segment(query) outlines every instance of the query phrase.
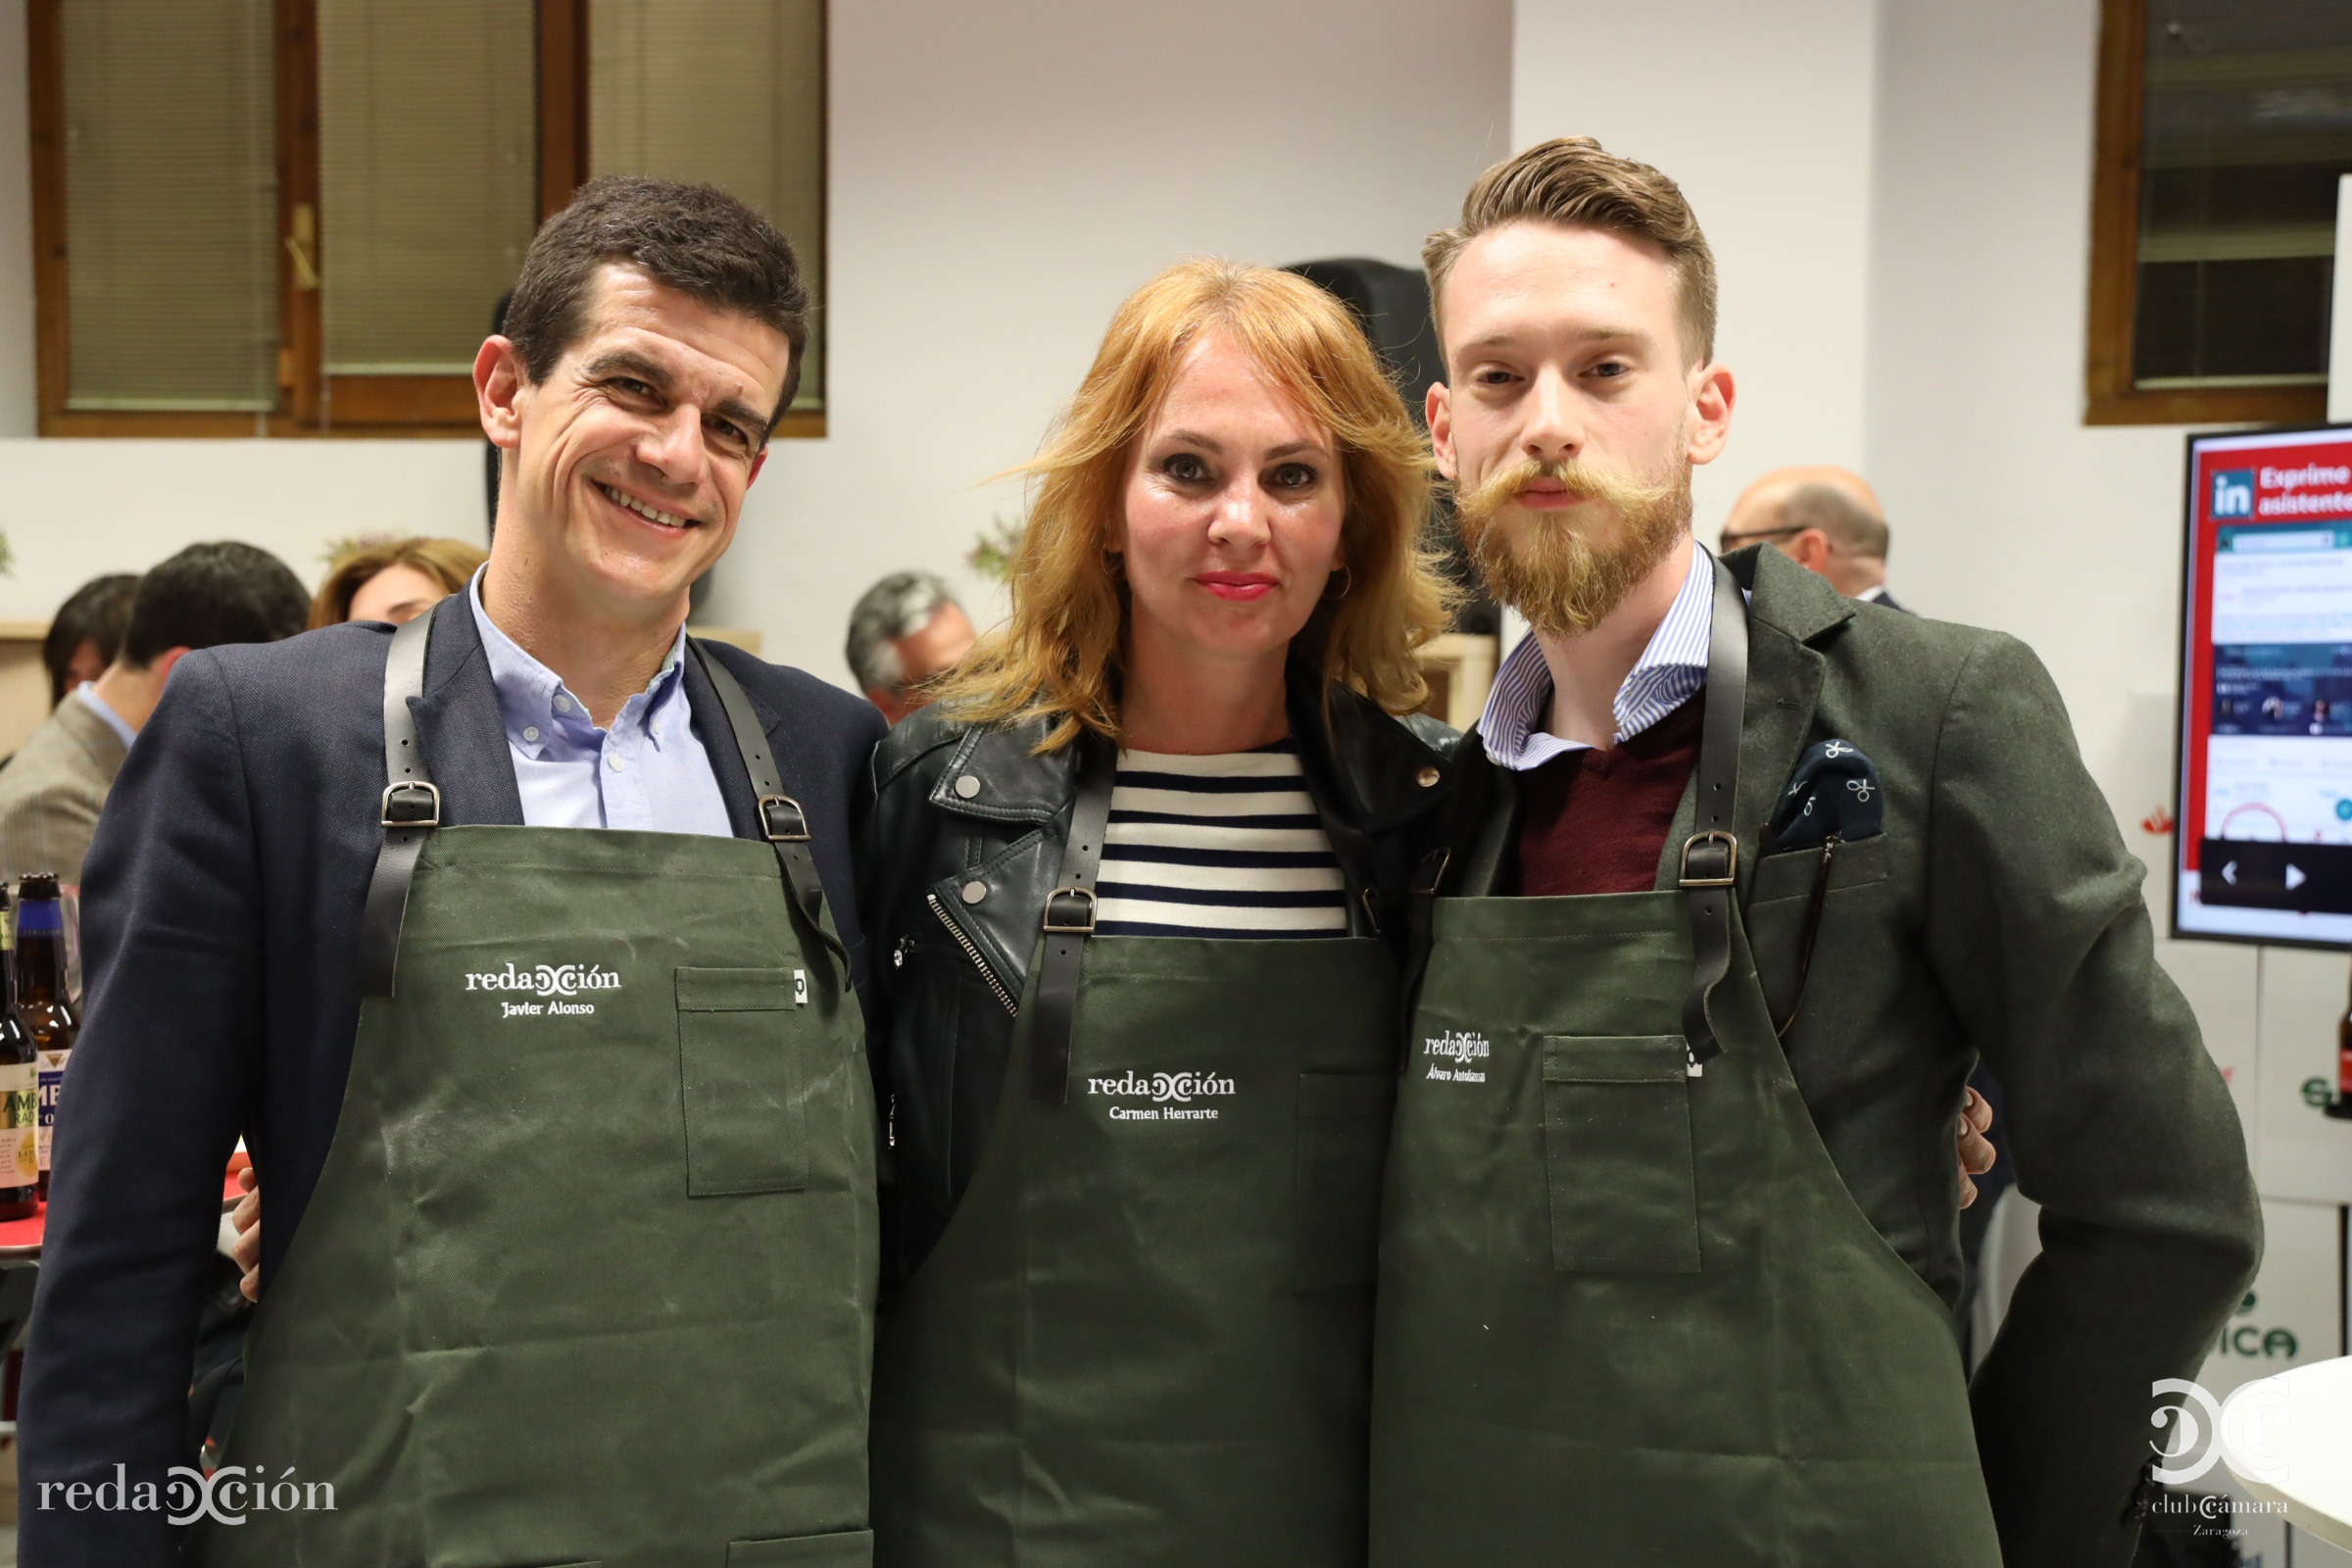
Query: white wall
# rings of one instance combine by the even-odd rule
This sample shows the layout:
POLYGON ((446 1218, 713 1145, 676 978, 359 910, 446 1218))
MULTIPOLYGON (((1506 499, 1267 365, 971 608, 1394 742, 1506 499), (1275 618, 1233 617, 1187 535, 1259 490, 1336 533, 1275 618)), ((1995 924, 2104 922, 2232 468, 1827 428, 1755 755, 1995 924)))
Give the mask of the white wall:
POLYGON ((1936 615, 2010 630, 2034 645, 2058 678, 2094 769, 2134 819, 2167 798, 2170 722, 2159 702, 2134 721, 2131 696, 2173 690, 2179 584, 2182 433, 2179 428, 2082 424, 2097 0, 1991 0, 1958 9, 1930 0, 1885 0, 1873 274, 1867 460, 1897 532, 1891 573, 1906 601, 1936 615), (2161 725, 2162 743, 2125 750, 2150 724, 2161 725))
MULTIPOLYGON (((1960 9, 1929 0, 1882 0, 1865 468, 1886 503, 1895 537, 1889 576, 1905 603, 1939 617, 2000 628, 2027 640, 2055 675, 2088 762, 2130 842, 2150 864, 2149 899, 2163 929, 2173 839, 2140 824, 2171 801, 2184 429, 2082 423, 2098 0, 1987 0, 1960 9)), ((2344 1006, 2341 957, 2168 940, 2159 955, 2191 1001, 2240 1101, 2265 1193, 2280 1198, 2352 1197, 2352 1142, 2301 1102, 2294 1062, 2333 1042, 2325 1027, 2344 1006), (2323 1170, 2308 1151, 2331 1145, 2341 1152, 2323 1170)))
MULTIPOLYGON (((747 507, 740 539, 715 578, 707 619, 761 628, 768 654, 848 685, 840 649, 850 603, 873 578, 905 566, 930 567, 965 584, 985 620, 999 601, 961 567, 976 530, 1020 507, 1016 486, 973 487, 1031 454, 1123 296, 1170 262, 1210 251, 1272 264, 1350 254, 1413 264, 1423 233, 1450 218, 1470 177, 1504 151, 1509 131, 1510 0, 1470 0, 1447 8, 1441 25, 1405 0, 1031 0, 1017 8, 955 5, 943 0, 858 0, 832 8, 829 438, 779 443, 747 507)), ((479 447, 460 441, 0 442, 0 516, 21 558, 15 579, 0 579, 0 616, 40 615, 92 571, 143 564, 196 538, 236 535, 277 550, 314 580, 324 539, 385 529, 480 535, 479 447)), ((30 432, 29 220, 23 171, 23 0, 0 0, 0 437, 30 432)))
POLYGON ((481 447, 473 443, 342 440, 0 441, 0 521, 16 553, 14 576, 0 579, 0 618, 46 618, 72 588, 102 571, 139 571, 188 543, 237 538, 274 552, 312 587, 324 574, 328 541, 358 534, 432 534, 485 540, 481 447))
POLYGON ((1590 134, 1612 152, 1652 164, 1679 182, 1705 229, 1720 271, 1717 357, 1734 370, 1738 394, 1731 441, 1723 457, 1694 476, 1695 522, 1701 537, 1711 541, 1739 489, 1768 468, 1800 462, 1861 466, 1865 443, 1865 379, 1876 13, 1872 0, 1809 0, 1803 4, 1756 5, 1750 0, 1688 0, 1638 6, 1602 0, 1519 0, 1513 57, 1513 148, 1559 135, 1590 134))

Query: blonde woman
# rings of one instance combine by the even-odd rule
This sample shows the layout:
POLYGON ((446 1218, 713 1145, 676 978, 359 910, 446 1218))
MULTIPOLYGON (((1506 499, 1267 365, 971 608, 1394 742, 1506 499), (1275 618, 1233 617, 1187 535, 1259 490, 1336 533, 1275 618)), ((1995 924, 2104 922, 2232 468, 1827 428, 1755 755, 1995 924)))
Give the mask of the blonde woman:
POLYGON ((1364 1556, 1365 1404, 1379 1184, 1397 1058, 1396 960, 1410 874, 1448 788, 1444 727, 1407 716, 1426 697, 1413 650, 1443 626, 1444 593, 1417 544, 1429 502, 1422 437, 1344 307, 1296 275, 1205 261, 1170 270, 1128 300, 1041 457, 1006 625, 983 641, 934 705, 901 725, 877 751, 863 900, 879 995, 876 1042, 894 1127, 887 1300, 878 1331, 872 1506, 880 1564, 1360 1564, 1364 1556))
POLYGON ((353 620, 380 620, 403 625, 448 596, 461 590, 488 558, 485 550, 464 541, 447 538, 414 537, 367 543, 345 552, 333 563, 313 603, 309 625, 313 629, 353 620))

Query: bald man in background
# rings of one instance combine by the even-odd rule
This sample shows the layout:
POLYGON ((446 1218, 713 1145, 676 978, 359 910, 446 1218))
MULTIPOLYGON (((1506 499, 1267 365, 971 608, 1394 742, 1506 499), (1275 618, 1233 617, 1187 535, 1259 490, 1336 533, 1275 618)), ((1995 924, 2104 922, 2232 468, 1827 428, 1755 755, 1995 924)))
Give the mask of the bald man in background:
POLYGON ((1739 498, 1725 523, 1719 544, 1726 553, 1758 541, 1769 541, 1785 556, 1829 580, 1844 596, 1899 611, 1905 609, 1886 594, 1886 565, 1889 537, 1882 506, 1868 483, 1857 473, 1834 466, 1816 466, 1777 469, 1756 480, 1739 498))

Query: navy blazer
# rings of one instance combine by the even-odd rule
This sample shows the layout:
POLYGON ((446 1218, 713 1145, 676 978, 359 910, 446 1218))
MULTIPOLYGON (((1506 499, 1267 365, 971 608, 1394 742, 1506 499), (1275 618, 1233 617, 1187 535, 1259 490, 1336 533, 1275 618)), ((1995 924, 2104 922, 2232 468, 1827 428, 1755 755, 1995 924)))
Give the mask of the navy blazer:
MULTIPOLYGON (((355 939, 381 835, 382 686, 391 627, 351 622, 274 644, 220 647, 185 657, 117 780, 86 864, 83 917, 87 1016, 60 1101, 57 1159, 22 1400, 23 1551, 50 1568, 122 1568, 172 1561, 175 1536, 160 1511, 70 1509, 61 1483, 111 1481, 123 1463, 132 1487, 195 1460, 186 1412, 195 1329, 217 1241, 220 1173, 241 1134, 268 1185, 264 1278, 282 1260, 321 1170, 338 1119, 359 1016, 355 939)), ((855 972, 864 973, 850 859, 853 809, 883 721, 871 705, 805 673, 715 644, 710 648, 747 690, 789 791, 807 809, 819 873, 855 972)), ((522 824, 523 818, 497 697, 472 615, 444 613, 431 629, 424 694, 414 705, 426 764, 451 824, 522 824)), ((683 665, 694 725, 713 763, 737 836, 758 838, 750 783, 715 690, 696 660, 683 665)))

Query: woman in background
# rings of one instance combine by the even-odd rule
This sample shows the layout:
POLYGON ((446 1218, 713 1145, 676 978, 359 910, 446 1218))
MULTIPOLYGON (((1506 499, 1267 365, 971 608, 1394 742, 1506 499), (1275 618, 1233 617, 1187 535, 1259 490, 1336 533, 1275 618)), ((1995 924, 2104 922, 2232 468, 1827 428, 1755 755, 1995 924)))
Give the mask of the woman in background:
POLYGON ((1418 430, 1343 304, 1289 272, 1202 261, 1168 270, 1127 300, 1034 473, 1038 487, 1011 575, 1013 613, 876 753, 862 902, 880 999, 875 1046, 895 1130, 873 1420, 873 1517, 879 1565, 1147 1564, 1337 1568, 1364 1561, 1367 1382, 1379 1186, 1397 1065, 1397 955, 1411 871, 1446 793, 1445 727, 1409 716, 1427 696, 1413 650, 1444 627, 1445 593, 1417 543, 1429 513, 1428 457, 1418 430))
POLYGON ((481 548, 457 539, 414 537, 363 544, 338 556, 315 598, 309 625, 313 629, 353 620, 376 620, 404 625, 444 598, 461 590, 488 557, 481 548))

